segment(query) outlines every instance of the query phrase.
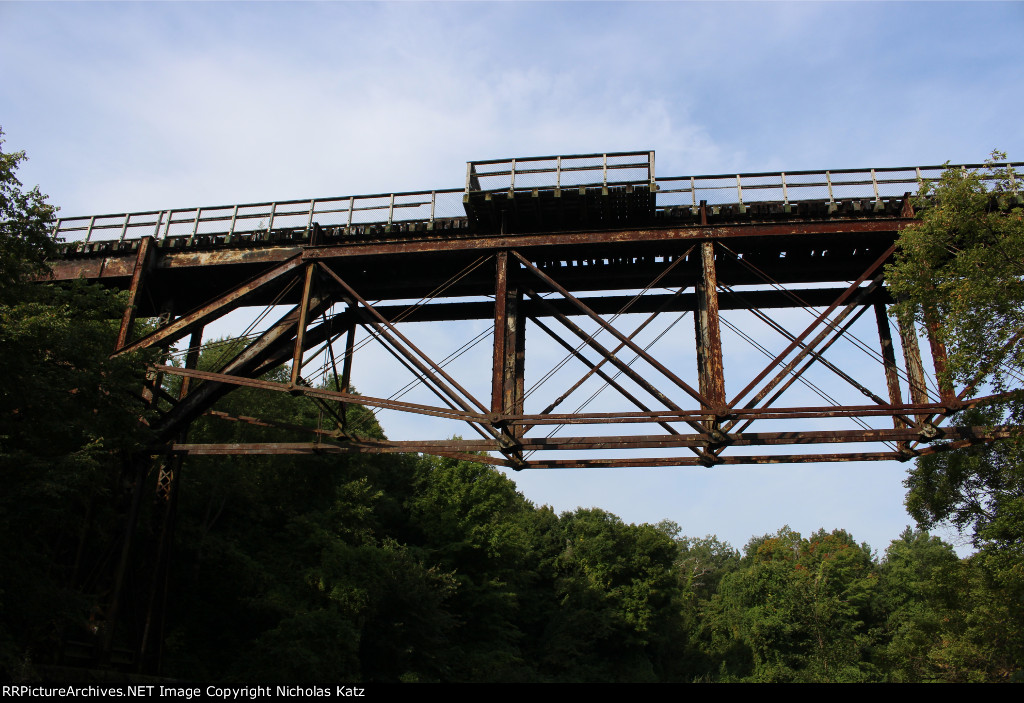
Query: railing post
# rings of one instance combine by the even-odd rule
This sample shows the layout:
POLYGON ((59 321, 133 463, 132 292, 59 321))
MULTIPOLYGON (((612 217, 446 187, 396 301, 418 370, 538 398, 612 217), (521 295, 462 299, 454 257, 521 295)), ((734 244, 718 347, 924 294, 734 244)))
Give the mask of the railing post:
POLYGON ((314 199, 310 199, 309 215, 307 225, 307 229, 311 228, 313 223, 315 206, 316 200, 314 199))
POLYGON ((169 235, 169 231, 173 220, 174 209, 166 211, 168 216, 166 224, 164 228, 164 233, 160 240, 161 242, 166 240, 169 235))
POLYGON ((266 230, 268 234, 272 231, 276 212, 276 202, 271 204, 271 209, 269 217, 268 225, 266 230))
POLYGON ((190 245, 194 240, 197 235, 199 222, 201 218, 202 207, 198 207, 196 211, 196 215, 194 219, 193 228, 191 235, 188 241, 190 245))

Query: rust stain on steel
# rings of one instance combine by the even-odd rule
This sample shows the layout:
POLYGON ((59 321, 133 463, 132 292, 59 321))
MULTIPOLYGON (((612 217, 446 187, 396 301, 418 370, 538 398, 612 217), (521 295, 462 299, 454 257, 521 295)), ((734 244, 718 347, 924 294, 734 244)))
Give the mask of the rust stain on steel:
POLYGON ((415 239, 382 243, 373 242, 332 245, 305 249, 304 257, 316 259, 326 259, 387 254, 463 251, 482 249, 526 249, 539 246, 587 245, 610 243, 658 242, 699 239, 712 239, 742 237, 770 237, 790 235, 820 235, 874 233, 895 233, 913 224, 913 220, 890 219, 879 221, 875 220, 832 222, 811 222, 792 224, 744 224, 702 227, 607 230, 511 235, 479 236, 463 239, 437 240, 415 239))
MULTIPOLYGON (((723 410, 726 403, 719 314, 718 287, 715 265, 714 243, 709 240, 700 244, 700 266, 701 272, 696 288, 698 304, 695 319, 696 342, 699 384, 700 393, 708 399, 708 410, 715 413, 723 410)), ((714 421, 709 421, 708 425, 709 429, 714 421)))
MULTIPOLYGON (((902 397, 890 325, 885 304, 881 302, 875 302, 873 306, 875 314, 885 373, 887 387, 891 405, 902 405, 902 397)), ((894 428, 899 429, 908 425, 897 415, 893 415, 894 428)))
POLYGON ((129 290, 129 296, 122 319, 114 351, 120 351, 127 343, 127 339, 134 321, 138 295, 146 275, 152 264, 150 253, 153 241, 153 237, 145 237, 140 240, 137 252, 129 290))
MULTIPOLYGON (((923 364, 921 357, 916 328, 913 321, 900 319, 898 324, 907 372, 911 401, 915 404, 921 405, 929 403, 929 399, 926 388, 923 364)), ((921 426, 926 420, 924 414, 917 414, 917 424, 921 426)))
POLYGON ((232 385, 249 387, 289 393, 295 393, 332 400, 336 400, 415 413, 468 421, 484 422, 488 419, 486 415, 400 401, 315 388, 301 386, 294 388, 288 384, 241 376, 158 365, 155 369, 172 375, 185 376, 232 385))

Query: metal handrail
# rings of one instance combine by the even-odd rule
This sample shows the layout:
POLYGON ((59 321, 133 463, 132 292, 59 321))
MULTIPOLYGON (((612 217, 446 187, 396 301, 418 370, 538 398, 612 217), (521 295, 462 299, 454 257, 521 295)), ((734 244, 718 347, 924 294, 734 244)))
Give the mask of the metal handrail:
MULTIPOLYGON (((75 241, 125 241, 153 235, 159 239, 183 237, 190 241, 205 235, 254 235, 279 229, 309 229, 315 221, 330 227, 385 226, 400 223, 433 223, 436 219, 463 218, 462 197, 470 192, 491 190, 470 187, 479 177, 508 176, 513 190, 549 189, 647 184, 655 194, 655 209, 663 211, 681 207, 697 207, 702 200, 714 206, 736 205, 741 211, 756 203, 788 204, 803 201, 826 201, 867 200, 877 203, 918 191, 922 182, 939 178, 949 165, 844 169, 654 177, 654 152, 622 152, 618 153, 505 159, 468 163, 466 189, 444 189, 170 209, 61 218, 54 221, 54 235, 75 241), (601 170, 603 180, 590 183, 564 185, 563 174, 601 170), (609 170, 648 168, 648 179, 617 181, 608 178, 609 170), (552 183, 517 188, 514 178, 526 174, 553 174, 552 183), (506 170, 476 173, 475 166, 510 164, 506 170), (572 166, 574 160, 601 158, 601 165, 572 166), (643 155, 645 161, 608 163, 608 158, 625 158, 643 155), (545 161, 554 162, 553 168, 519 168, 545 161), (438 215, 439 201, 445 201, 453 213, 438 215), (339 216, 337 222, 330 222, 332 216, 339 216), (115 237, 102 237, 112 231, 115 237)), ((1024 162, 993 164, 997 168, 1010 168, 1011 190, 1018 195, 1018 179, 1014 179, 1014 169, 1024 168, 1024 162)), ((968 164, 951 166, 962 170, 987 168, 991 164, 968 164)))

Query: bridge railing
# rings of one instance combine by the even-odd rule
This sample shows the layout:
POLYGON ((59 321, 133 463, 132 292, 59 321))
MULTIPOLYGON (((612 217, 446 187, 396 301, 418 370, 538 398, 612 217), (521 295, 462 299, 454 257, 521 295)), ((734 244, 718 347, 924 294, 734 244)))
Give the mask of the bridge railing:
MULTIPOLYGON (((675 207, 697 207, 702 200, 711 205, 734 204, 742 206, 768 202, 786 204, 802 201, 826 201, 832 203, 855 199, 879 202, 885 199, 902 197, 905 193, 917 194, 923 180, 938 180, 947 166, 933 166, 754 173, 727 175, 705 175, 657 178, 657 206, 660 210, 675 207)), ((986 169, 986 164, 964 164, 956 167, 965 170, 986 169)), ((1021 167, 1022 163, 1002 164, 1002 166, 1021 167)), ((1011 186, 1015 189, 1020 186, 1014 179, 1011 186)))
POLYGON ((192 238, 215 234, 220 235, 247 237, 280 230, 305 229, 315 222, 324 227, 358 227, 364 225, 390 225, 408 222, 433 222, 440 219, 464 217, 461 189, 441 190, 320 198, 234 205, 211 206, 57 219, 53 232, 67 242, 125 241, 150 235, 160 240, 170 238, 192 238))
MULTIPOLYGON (((827 201, 833 203, 854 199, 876 201, 917 193, 922 181, 938 179, 947 166, 934 166, 655 177, 653 151, 470 162, 467 173, 467 190, 528 190, 536 188, 650 184, 656 192, 656 209, 696 208, 702 200, 712 205, 827 201)), ((463 198, 466 189, 438 190, 336 197, 62 218, 55 221, 54 234, 68 242, 124 241, 149 236, 189 240, 210 235, 258 239, 277 230, 303 230, 315 222, 321 226, 342 228, 385 227, 407 223, 432 224, 438 220, 464 218, 463 198)), ((1023 189, 1013 169, 1024 169, 1024 161, 997 165, 1010 170, 1010 186, 1018 195, 1023 189)), ((955 167, 965 170, 985 169, 987 164, 967 164, 955 167)))
POLYGON ((467 162, 466 192, 488 192, 579 187, 606 187, 610 185, 645 185, 653 187, 655 180, 655 160, 654 151, 638 151, 594 154, 550 156, 475 161, 467 162))

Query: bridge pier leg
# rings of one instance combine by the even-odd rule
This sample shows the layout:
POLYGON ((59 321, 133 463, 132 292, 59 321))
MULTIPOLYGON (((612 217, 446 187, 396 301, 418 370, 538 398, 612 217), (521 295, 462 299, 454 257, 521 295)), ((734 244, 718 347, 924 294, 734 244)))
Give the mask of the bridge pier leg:
MULTIPOLYGON (((902 398, 891 331, 885 304, 881 302, 875 302, 873 306, 875 314, 881 349, 890 404, 895 406, 902 405, 902 398)), ((894 414, 893 421, 895 430, 905 428, 905 423, 894 414)))
MULTIPOLYGON (((923 364, 915 326, 913 321, 905 321, 901 319, 898 324, 908 376, 910 397, 912 404, 927 404, 929 400, 926 389, 923 364)), ((920 429, 925 421, 926 416, 918 413, 915 418, 920 429)))
MULTIPOLYGON (((522 295, 516 280, 510 280, 508 251, 501 251, 496 254, 495 285, 494 343, 492 374, 491 413, 496 415, 523 414, 525 343, 525 317, 520 314, 522 295)), ((516 448, 523 434, 522 425, 503 426, 498 422, 503 438, 508 445, 508 451, 503 452, 517 466, 523 462, 521 449, 516 448)))
POLYGON ((316 264, 311 263, 306 266, 302 299, 299 308, 299 319, 293 355, 290 382, 292 387, 296 386, 300 378, 300 373, 302 365, 304 337, 308 321, 309 304, 316 264))
POLYGON ((707 241, 700 244, 700 261, 701 271, 696 288, 697 308, 695 317, 696 349, 698 370, 699 392, 709 401, 710 405, 702 405, 702 410, 709 412, 703 424, 709 433, 718 430, 719 419, 713 414, 726 405, 717 283, 714 248, 713 242, 707 241))
POLYGON ((946 347, 939 337, 940 323, 937 318, 934 310, 925 310, 926 329, 941 400, 947 409, 953 409, 959 405, 952 383, 945 376, 948 366, 948 359, 946 347))
POLYGON ((139 240, 135 264, 129 290, 129 298, 122 319, 114 351, 120 351, 128 342, 128 337, 135 319, 138 295, 144 283, 146 275, 151 267, 151 247, 154 237, 146 236, 139 240))

